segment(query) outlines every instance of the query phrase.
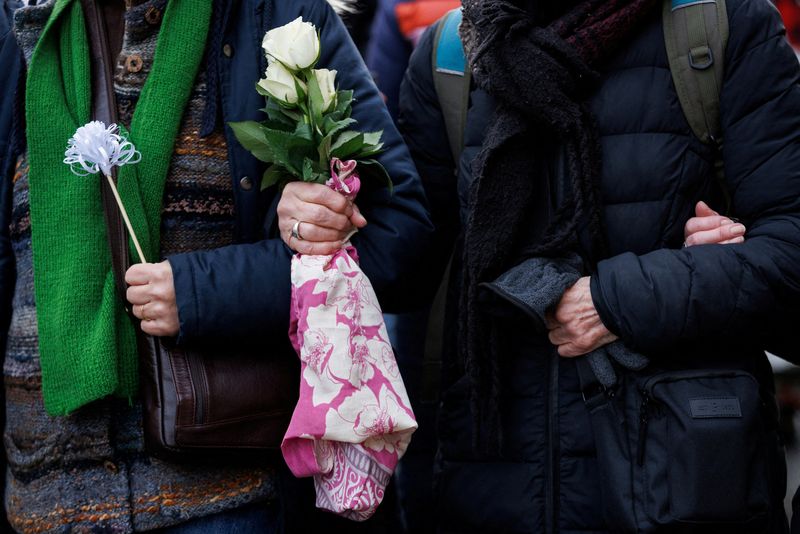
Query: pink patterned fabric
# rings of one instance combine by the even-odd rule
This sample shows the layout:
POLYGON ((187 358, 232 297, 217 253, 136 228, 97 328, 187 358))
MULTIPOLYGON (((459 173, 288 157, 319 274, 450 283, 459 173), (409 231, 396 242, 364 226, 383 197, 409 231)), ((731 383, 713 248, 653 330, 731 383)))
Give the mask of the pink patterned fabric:
MULTIPOLYGON (((360 269, 356 249, 349 242, 332 256, 311 256, 296 254, 292 260, 291 272, 292 292, 290 330, 291 341, 301 360, 301 380, 299 401, 282 444, 282 452, 288 466, 296 477, 314 476, 318 507, 358 521, 369 518, 383 499, 384 491, 393 471, 406 449, 417 424, 389 341, 381 310, 370 282, 360 269)), ((360 186, 354 163, 334 160, 329 186, 353 199, 360 186)))

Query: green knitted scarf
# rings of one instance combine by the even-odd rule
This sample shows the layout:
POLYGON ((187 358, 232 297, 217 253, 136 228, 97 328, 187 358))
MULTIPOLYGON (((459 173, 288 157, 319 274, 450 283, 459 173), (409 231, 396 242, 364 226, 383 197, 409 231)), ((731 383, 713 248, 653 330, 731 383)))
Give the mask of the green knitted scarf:
MULTIPOLYGON (((135 329, 116 290, 101 199, 101 175, 77 177, 63 161, 68 140, 78 128, 91 120, 90 49, 80 0, 57 0, 32 57, 27 78, 26 107, 34 281, 44 402, 48 414, 64 415, 88 403, 112 394, 130 398, 136 393, 138 379, 135 329)), ((211 15, 211 0, 170 0, 160 30, 154 61, 133 115, 129 137, 143 156, 140 163, 119 169, 119 191, 147 258, 160 257, 160 221, 164 186, 181 120, 202 59, 211 15)))

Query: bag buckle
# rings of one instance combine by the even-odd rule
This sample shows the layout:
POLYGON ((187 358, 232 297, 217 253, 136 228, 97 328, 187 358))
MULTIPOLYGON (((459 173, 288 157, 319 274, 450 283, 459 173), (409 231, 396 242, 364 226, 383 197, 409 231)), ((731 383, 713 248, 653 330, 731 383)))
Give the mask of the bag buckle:
POLYGON ((592 406, 598 404, 598 399, 610 399, 614 397, 616 393, 616 387, 606 387, 599 383, 591 385, 581 391, 584 402, 591 407, 592 406))
POLYGON ((691 49, 688 54, 689 63, 692 68, 696 70, 706 70, 711 67, 714 63, 713 50, 708 46, 699 46, 691 49))

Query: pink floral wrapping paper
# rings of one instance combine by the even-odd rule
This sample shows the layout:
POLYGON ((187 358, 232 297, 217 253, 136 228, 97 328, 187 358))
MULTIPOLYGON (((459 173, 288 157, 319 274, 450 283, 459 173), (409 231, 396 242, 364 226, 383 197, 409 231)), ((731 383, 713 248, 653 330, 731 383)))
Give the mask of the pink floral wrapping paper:
MULTIPOLYGON (((314 476, 318 507, 360 521, 370 518, 383 498, 385 489, 417 426, 387 333, 381 310, 370 282, 359 266, 356 249, 349 242, 332 256, 294 255, 291 267, 292 296, 290 326, 290 339, 301 360, 301 379, 299 400, 282 444, 282 452, 288 466, 296 477, 314 476)), ((333 161, 329 186, 353 199, 360 186, 354 162, 333 161)))

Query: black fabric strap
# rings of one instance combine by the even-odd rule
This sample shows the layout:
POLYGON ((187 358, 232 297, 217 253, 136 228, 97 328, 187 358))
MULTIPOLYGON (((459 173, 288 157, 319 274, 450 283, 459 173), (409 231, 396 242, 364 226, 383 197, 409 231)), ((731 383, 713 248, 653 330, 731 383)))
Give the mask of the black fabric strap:
POLYGON ((608 389, 603 386, 597 379, 589 363, 588 357, 585 355, 575 359, 576 366, 583 398, 590 411, 594 408, 606 402, 608 389))

